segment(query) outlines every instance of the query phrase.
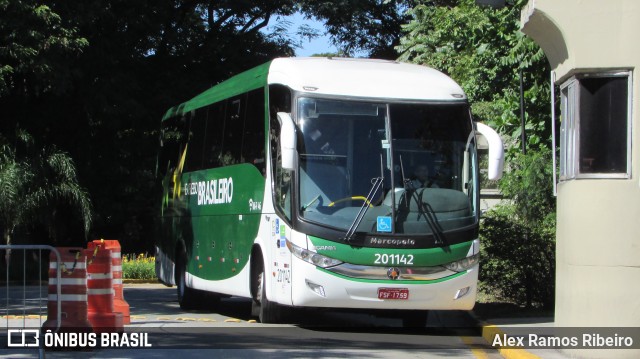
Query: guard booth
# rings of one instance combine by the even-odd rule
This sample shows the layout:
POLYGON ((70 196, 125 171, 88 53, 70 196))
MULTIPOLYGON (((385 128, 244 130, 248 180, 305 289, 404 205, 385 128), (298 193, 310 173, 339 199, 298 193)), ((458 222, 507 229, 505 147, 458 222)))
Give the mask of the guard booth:
MULTIPOLYGON (((640 123, 639 119, 640 97, 636 69, 640 67, 640 0, 530 0, 522 11, 522 31, 542 47, 551 65, 553 81, 561 94, 560 149, 559 153, 560 171, 557 177, 557 269, 555 322, 557 327, 640 327, 640 209, 640 123)), ((640 350, 593 350, 575 349, 568 353, 580 357, 639 358, 640 350)))

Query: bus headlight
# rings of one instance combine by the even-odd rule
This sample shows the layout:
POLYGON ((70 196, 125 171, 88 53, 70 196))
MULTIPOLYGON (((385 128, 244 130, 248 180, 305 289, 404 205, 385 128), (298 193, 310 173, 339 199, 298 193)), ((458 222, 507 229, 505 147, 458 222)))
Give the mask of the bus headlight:
POLYGON ((455 272, 461 272, 465 271, 469 269, 478 263, 479 263, 479 254, 474 255, 470 256, 458 261, 453 262, 442 265, 448 269, 455 272))
POLYGON ((338 265, 344 262, 331 258, 322 255, 308 250, 295 245, 288 240, 286 242, 287 247, 293 255, 309 263, 319 267, 326 268, 338 265))

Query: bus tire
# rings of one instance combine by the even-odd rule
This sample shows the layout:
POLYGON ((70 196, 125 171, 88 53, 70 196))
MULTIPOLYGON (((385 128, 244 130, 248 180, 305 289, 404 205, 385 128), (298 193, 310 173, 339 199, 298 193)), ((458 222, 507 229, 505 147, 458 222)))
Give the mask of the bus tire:
POLYGON ((276 303, 269 301, 266 295, 266 280, 265 275, 264 266, 261 262, 256 264, 256 269, 254 273, 255 294, 252 303, 252 315, 257 316, 261 323, 279 323, 281 319, 281 307, 276 303))
POLYGON ((401 314, 402 324, 403 328, 423 328, 427 325, 429 310, 408 310, 410 311, 405 311, 401 314))
POLYGON ((189 288, 186 284, 186 260, 184 255, 177 255, 176 258, 177 262, 176 263, 175 277, 178 299, 179 304, 182 309, 188 310, 192 309, 196 309, 198 302, 198 294, 195 289, 189 288))

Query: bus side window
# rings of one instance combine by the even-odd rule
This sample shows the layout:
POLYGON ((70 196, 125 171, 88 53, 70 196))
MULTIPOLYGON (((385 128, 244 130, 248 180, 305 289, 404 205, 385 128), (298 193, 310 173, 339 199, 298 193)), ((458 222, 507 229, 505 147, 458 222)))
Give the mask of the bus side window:
POLYGON ((238 96, 227 99, 225 119, 223 153, 221 166, 227 166, 244 162, 242 156, 244 124, 246 113, 246 93, 238 96))
POLYGON ((248 93, 246 101, 246 117, 244 126, 244 130, 242 154, 244 161, 253 164, 263 175, 266 175, 265 170, 265 92, 263 88, 259 88, 248 93))
POLYGON ((189 123, 189 132, 187 153, 184 172, 196 171, 202 169, 203 157, 203 147, 204 147, 207 124, 206 120, 207 112, 206 108, 191 112, 189 123))
POLYGON ((174 117, 163 121, 161 126, 160 145, 157 173, 162 180, 163 194, 163 200, 162 204, 163 208, 169 208, 173 206, 173 200, 176 195, 176 190, 175 175, 177 170, 186 145, 188 132, 187 127, 187 120, 183 117, 174 117))
POLYGON ((185 125, 185 120, 177 116, 164 121, 162 125, 160 140, 160 151, 158 161, 158 177, 164 177, 174 171, 180 159, 181 154, 181 150, 186 142, 185 125))
POLYGON ((222 147, 224 142, 225 112, 226 100, 207 106, 207 132, 205 140, 203 158, 203 168, 215 168, 221 166, 222 147))

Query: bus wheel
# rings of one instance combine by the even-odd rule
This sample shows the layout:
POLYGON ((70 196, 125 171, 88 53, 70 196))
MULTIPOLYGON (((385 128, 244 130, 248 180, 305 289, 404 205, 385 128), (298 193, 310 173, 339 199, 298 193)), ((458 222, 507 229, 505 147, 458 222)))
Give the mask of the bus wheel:
POLYGON ((429 311, 425 310, 412 310, 410 311, 405 311, 401 314, 402 324, 403 328, 422 328, 426 327, 429 311))
POLYGON ((194 289, 190 288, 186 285, 186 261, 183 255, 180 255, 175 258, 177 259, 175 273, 175 278, 177 290, 178 299, 181 309, 196 309, 197 301, 197 294, 194 289))
POLYGON ((256 271, 253 279, 255 284, 255 292, 252 304, 252 314, 257 315, 261 323, 279 323, 281 314, 279 305, 268 300, 266 294, 266 281, 264 267, 261 262, 256 271))

